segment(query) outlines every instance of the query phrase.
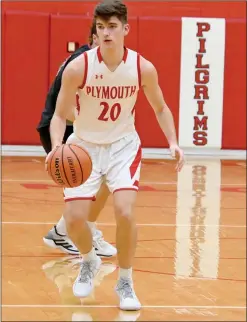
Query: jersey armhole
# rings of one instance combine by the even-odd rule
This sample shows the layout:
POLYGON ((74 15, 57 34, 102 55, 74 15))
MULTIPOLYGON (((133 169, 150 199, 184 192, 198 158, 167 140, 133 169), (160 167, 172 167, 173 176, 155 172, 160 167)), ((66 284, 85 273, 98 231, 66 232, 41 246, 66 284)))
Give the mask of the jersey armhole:
POLYGON ((141 75, 140 60, 140 55, 141 54, 137 53, 137 67, 138 79, 139 89, 141 89, 141 83, 142 85, 141 79, 141 75))
POLYGON ((79 89, 83 89, 86 83, 88 71, 88 57, 87 52, 85 52, 83 53, 85 62, 84 74, 82 83, 79 87, 79 89))

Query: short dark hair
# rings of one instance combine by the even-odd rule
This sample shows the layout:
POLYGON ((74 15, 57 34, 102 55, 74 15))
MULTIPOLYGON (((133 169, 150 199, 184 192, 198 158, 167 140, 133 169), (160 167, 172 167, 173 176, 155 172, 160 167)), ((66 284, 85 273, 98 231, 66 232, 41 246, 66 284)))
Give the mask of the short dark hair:
POLYGON ((93 43, 93 35, 97 35, 96 24, 96 23, 95 19, 94 19, 90 29, 89 40, 89 44, 92 45, 93 43))
POLYGON ((99 18, 103 19, 103 20, 107 21, 113 16, 117 17, 123 24, 127 23, 128 19, 128 13, 126 5, 121 1, 119 0, 104 0, 96 6, 94 13, 94 19, 99 18))

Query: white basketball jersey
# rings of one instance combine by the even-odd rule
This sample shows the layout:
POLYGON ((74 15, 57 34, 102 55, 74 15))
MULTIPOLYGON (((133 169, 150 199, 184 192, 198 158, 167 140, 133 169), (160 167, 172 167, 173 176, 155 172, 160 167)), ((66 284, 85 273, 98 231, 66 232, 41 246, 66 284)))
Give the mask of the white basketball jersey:
POLYGON ((74 125, 74 131, 77 136, 85 141, 98 144, 108 144, 114 142, 135 131, 134 118, 134 109, 140 85, 140 60, 139 56, 136 52, 126 48, 122 61, 114 72, 110 71, 103 61, 99 46, 84 53, 85 57, 85 73, 82 86, 78 89, 77 98, 77 104, 78 112, 76 115, 74 125))

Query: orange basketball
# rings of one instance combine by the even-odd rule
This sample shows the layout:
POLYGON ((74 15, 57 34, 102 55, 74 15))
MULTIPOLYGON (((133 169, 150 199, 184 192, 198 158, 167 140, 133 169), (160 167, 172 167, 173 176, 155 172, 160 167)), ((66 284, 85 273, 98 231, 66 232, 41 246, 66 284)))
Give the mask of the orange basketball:
POLYGON ((83 149, 83 148, 73 144, 64 144, 59 147, 50 154, 47 163, 47 170, 49 174, 52 178, 55 183, 62 187, 70 188, 79 186, 87 181, 92 171, 92 161, 87 151, 83 149))

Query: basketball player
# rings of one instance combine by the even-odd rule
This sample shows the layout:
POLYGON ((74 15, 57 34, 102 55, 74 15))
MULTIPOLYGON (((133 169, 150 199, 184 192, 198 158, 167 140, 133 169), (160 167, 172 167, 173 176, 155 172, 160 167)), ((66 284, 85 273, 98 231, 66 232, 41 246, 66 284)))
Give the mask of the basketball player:
MULTIPOLYGON (((44 112, 43 110, 41 119, 37 128, 39 133, 41 142, 47 154, 51 151, 51 142, 49 128, 51 119, 54 113, 57 99, 60 90, 62 77, 65 67, 73 60, 84 52, 89 50, 97 45, 96 26, 94 22, 90 30, 89 45, 84 45, 76 50, 61 66, 51 87, 47 96, 44 112)), ((93 234, 93 243, 97 255, 104 257, 108 257, 115 256, 117 251, 115 247, 105 241, 100 230, 96 229, 96 225, 95 223, 109 196, 109 191, 106 185, 104 183, 98 193, 97 198, 92 207, 88 218, 88 222, 93 234)), ((59 249, 66 253, 78 255, 79 251, 70 239, 67 237, 66 226, 63 216, 62 216, 58 223, 53 227, 43 239, 45 244, 51 247, 59 249)), ((67 120, 67 124, 63 140, 65 143, 67 139, 73 132, 73 123, 67 120)), ((73 121, 74 116, 71 115, 67 118, 73 121)))
POLYGON ((66 118, 70 111, 74 101, 75 93, 77 91, 78 110, 74 124, 74 133, 68 138, 67 143, 76 144, 81 146, 88 150, 93 162, 93 169, 90 178, 80 187, 64 189, 66 207, 64 215, 68 234, 83 256, 83 260, 79 274, 73 285, 74 296, 87 297, 93 289, 93 280, 101 264, 101 259, 97 257, 93 247, 91 231, 87 223, 87 219, 93 199, 105 178, 108 187, 113 196, 113 201, 117 226, 116 231, 116 242, 118 254, 119 274, 117 284, 115 289, 120 301, 120 309, 125 310, 139 310, 141 305, 134 291, 132 276, 132 268, 136 245, 136 227, 133 215, 133 209, 136 199, 140 174, 141 160, 141 149, 140 140, 134 126, 134 107, 137 97, 138 90, 142 88, 155 113, 158 122, 168 141, 172 156, 178 155, 176 170, 180 171, 184 162, 183 152, 178 146, 172 113, 166 104, 159 86, 157 73, 155 67, 148 61, 135 52, 124 47, 124 37, 129 33, 129 26, 127 22, 127 9, 125 4, 118 0, 105 0, 96 6, 94 14, 99 42, 99 46, 85 53, 77 58, 66 67, 63 75, 61 88, 58 98, 55 112, 51 121, 50 131, 53 150, 61 145, 66 126, 66 118))

